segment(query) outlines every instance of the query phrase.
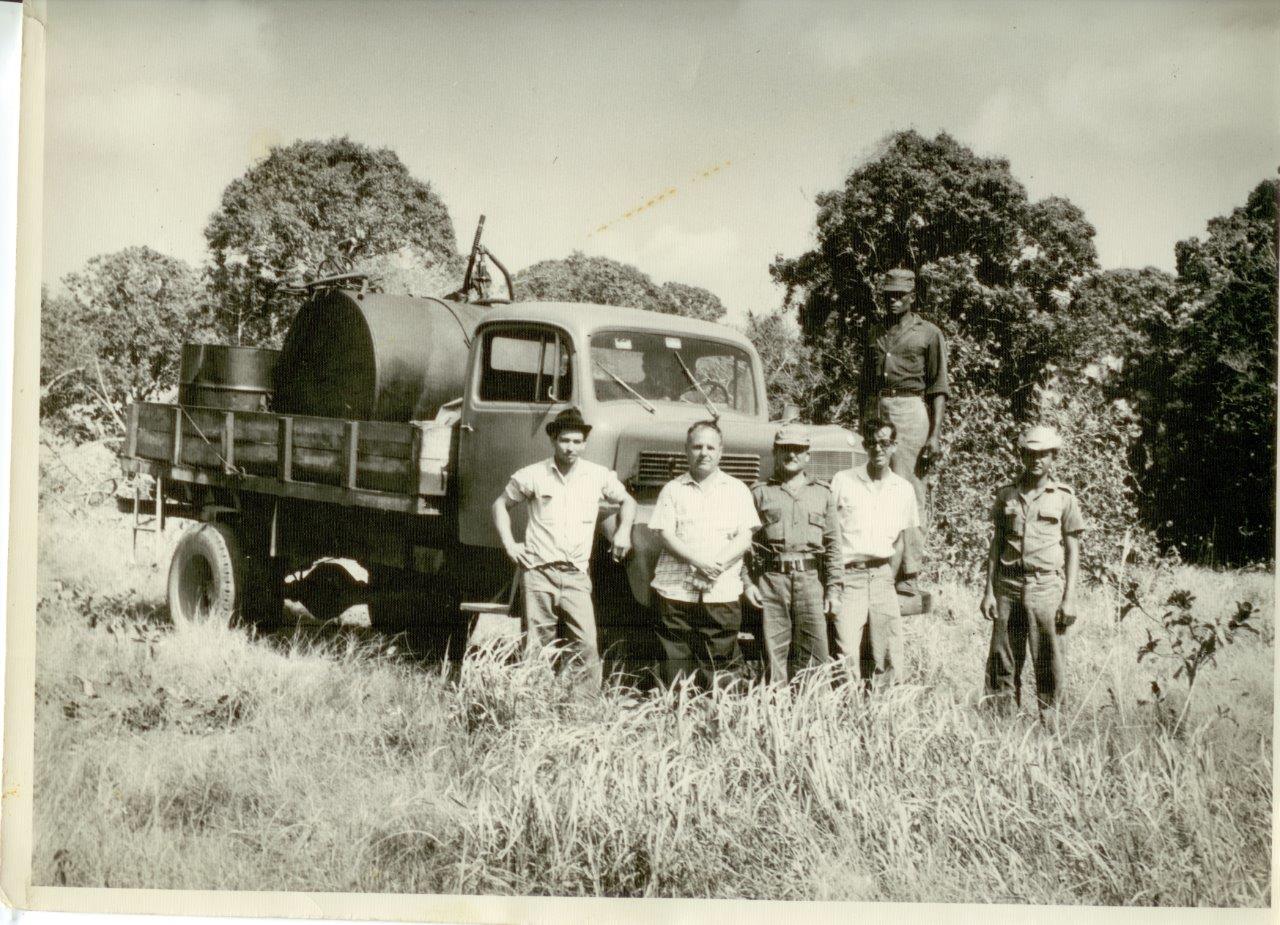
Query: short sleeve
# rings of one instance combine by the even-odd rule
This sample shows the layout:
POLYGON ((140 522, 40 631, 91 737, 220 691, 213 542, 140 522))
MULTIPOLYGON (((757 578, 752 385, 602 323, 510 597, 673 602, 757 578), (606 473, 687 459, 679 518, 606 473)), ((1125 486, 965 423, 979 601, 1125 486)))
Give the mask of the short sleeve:
POLYGON ((518 502, 526 500, 534 496, 530 475, 528 469, 520 469, 511 476, 504 491, 504 497, 513 502, 518 502))
POLYGON ((605 474, 601 495, 604 500, 614 504, 622 504, 630 497, 627 491, 613 470, 608 470, 605 474))
POLYGON ((930 332, 931 336, 926 346, 925 395, 949 395, 948 360, 946 342, 940 330, 935 325, 930 332))
POLYGON ((674 504, 672 487, 674 483, 668 482, 660 491, 653 510, 647 525, 650 530, 657 531, 664 531, 674 529, 674 504))
POLYGON ((740 513, 739 527, 753 533, 762 525, 753 495, 750 489, 743 485, 742 490, 738 492, 740 513))
POLYGON ((1074 494, 1068 493, 1062 516, 1062 531, 1064 535, 1078 534, 1087 530, 1087 525, 1074 494))

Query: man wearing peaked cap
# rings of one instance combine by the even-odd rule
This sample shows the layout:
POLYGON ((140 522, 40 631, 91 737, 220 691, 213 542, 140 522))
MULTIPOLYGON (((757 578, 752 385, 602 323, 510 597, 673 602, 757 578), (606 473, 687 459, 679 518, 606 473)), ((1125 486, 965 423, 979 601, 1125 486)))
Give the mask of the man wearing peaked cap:
POLYGON ((566 630, 568 654, 582 674, 583 686, 597 691, 603 678, 588 566, 600 509, 603 504, 621 507, 612 545, 613 558, 620 561, 629 551, 636 504, 612 470, 580 457, 591 430, 578 408, 567 408, 544 427, 553 445, 553 456, 516 471, 492 507, 494 522, 507 554, 520 572, 526 628, 525 657, 540 657, 555 640, 560 623, 566 630), (528 508, 528 519, 523 542, 514 540, 509 509, 522 504, 528 508))
POLYGON ((763 644, 771 682, 791 681, 800 670, 829 660, 827 620, 839 607, 842 567, 834 496, 827 485, 808 476, 805 471, 809 460, 810 436, 801 425, 785 425, 775 435, 773 472, 768 481, 756 484, 751 491, 761 523, 751 550, 751 581, 745 590, 749 603, 763 610, 763 644))
MULTIPOLYGON (((926 529, 924 486, 919 475, 939 457, 949 383, 946 341, 939 328, 915 312, 916 277, 911 270, 900 268, 888 271, 879 285, 885 311, 883 321, 871 329, 865 346, 860 385, 860 406, 863 419, 879 418, 892 421, 897 431, 897 445, 891 465, 893 472, 910 482, 916 495, 920 530, 926 529)), ((903 564, 907 572, 918 570, 922 536, 914 529, 907 538, 903 564)), ((899 576, 899 595, 915 596, 914 583, 899 576)))
POLYGON ((1087 528, 1072 488, 1052 478, 1053 465, 1063 442, 1055 429, 1041 425, 1028 428, 1017 441, 1023 470, 1018 481, 998 489, 992 511, 993 533, 988 560, 986 588, 981 605, 982 615, 993 623, 986 673, 986 693, 1004 708, 1012 701, 1021 703, 1021 679, 1028 648, 1033 662, 1038 707, 1045 712, 1061 703, 1064 672, 1064 654, 1061 636, 1078 617, 1074 597, 1078 571, 1080 535, 1087 528))

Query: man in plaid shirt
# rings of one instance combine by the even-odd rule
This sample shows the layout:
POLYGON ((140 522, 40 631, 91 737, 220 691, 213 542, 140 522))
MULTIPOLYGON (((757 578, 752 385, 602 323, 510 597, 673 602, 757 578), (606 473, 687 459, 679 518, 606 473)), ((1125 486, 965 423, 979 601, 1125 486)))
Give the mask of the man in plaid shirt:
POLYGON ((659 596, 661 619, 659 635, 665 654, 663 679, 668 685, 688 675, 702 689, 710 686, 715 670, 741 661, 737 640, 741 622, 741 561, 761 523, 749 487, 718 469, 724 439, 716 422, 706 421, 693 424, 685 437, 689 471, 668 482, 660 492, 648 528, 659 535, 663 550, 651 585, 659 596))

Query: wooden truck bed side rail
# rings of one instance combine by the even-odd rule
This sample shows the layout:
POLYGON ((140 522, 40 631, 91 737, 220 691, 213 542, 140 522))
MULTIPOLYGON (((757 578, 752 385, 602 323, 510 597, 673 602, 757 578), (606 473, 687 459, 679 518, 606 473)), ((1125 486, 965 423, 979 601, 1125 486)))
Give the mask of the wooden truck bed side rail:
POLYGON ((442 486, 420 470, 423 430, 410 423, 355 421, 254 411, 234 411, 158 403, 136 403, 130 407, 124 454, 127 469, 194 484, 230 486, 275 495, 410 513, 437 513, 442 486))

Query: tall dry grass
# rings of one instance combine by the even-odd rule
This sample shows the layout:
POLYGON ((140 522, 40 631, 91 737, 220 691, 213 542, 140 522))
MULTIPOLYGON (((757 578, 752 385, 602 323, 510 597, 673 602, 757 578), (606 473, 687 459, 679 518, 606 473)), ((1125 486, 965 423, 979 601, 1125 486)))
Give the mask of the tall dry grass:
POLYGON ((615 691, 586 702, 541 665, 512 665, 509 627, 494 627, 453 686, 366 630, 301 628, 266 639, 215 627, 173 632, 161 606, 163 569, 130 562, 123 520, 106 513, 69 519, 54 508, 42 523, 37 666, 35 880, 41 884, 197 888, 1258 906, 1269 903, 1273 628, 1271 575, 1186 570, 1152 579, 1155 599, 1175 586, 1192 589, 1205 613, 1249 598, 1264 608, 1260 635, 1237 642, 1201 677, 1181 727, 1170 721, 1184 703, 1141 704, 1153 678, 1176 692, 1171 666, 1134 661, 1145 630, 1131 619, 1116 625, 1114 598, 1097 588, 1086 595, 1087 616, 1068 638, 1069 704, 1052 726, 1038 722, 1033 710, 998 718, 978 705, 987 630, 971 588, 945 587, 935 616, 908 624, 906 684, 868 698, 818 672, 790 691, 744 685, 703 698, 677 693, 637 699, 615 691))

